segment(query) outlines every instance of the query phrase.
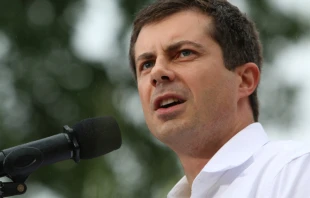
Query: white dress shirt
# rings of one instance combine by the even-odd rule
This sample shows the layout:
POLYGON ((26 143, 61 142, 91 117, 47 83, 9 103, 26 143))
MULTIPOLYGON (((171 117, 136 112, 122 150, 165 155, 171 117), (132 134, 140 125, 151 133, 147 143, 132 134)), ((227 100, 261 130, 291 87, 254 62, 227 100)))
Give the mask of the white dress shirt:
POLYGON ((185 176, 180 180, 168 194, 168 198, 310 198, 310 148, 300 143, 292 141, 269 141, 269 140, 262 126, 258 122, 250 125, 238 133, 225 144, 211 159, 197 176, 193 182, 191 189, 185 176))

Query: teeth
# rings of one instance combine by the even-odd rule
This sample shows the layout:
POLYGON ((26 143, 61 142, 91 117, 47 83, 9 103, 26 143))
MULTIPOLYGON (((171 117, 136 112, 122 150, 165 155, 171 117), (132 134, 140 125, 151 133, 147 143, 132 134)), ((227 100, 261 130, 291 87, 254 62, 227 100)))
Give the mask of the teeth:
POLYGON ((161 107, 172 103, 180 101, 178 99, 170 98, 168 99, 164 99, 166 100, 161 101, 160 105, 161 107))

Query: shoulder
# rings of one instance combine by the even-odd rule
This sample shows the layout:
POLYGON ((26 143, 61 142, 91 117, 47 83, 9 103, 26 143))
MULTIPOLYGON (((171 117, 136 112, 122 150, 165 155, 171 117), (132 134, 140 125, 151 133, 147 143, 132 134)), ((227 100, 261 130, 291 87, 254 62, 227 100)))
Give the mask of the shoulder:
POLYGON ((265 144, 256 154, 257 157, 270 158, 272 158, 272 160, 280 161, 283 163, 288 163, 291 161, 304 155, 309 155, 310 153, 310 146, 300 142, 289 140, 285 141, 270 141, 265 144))
POLYGON ((260 172, 261 176, 266 175, 268 176, 269 180, 275 177, 287 166, 296 161, 302 163, 306 163, 307 160, 310 160, 310 147, 307 145, 299 142, 293 141, 270 141, 266 143, 253 154, 253 160, 251 166, 251 171, 255 170, 260 172))
POLYGON ((268 143, 264 146, 263 151, 265 151, 260 154, 269 158, 266 164, 269 170, 269 191, 271 192, 267 193, 273 198, 277 198, 301 197, 299 198, 309 197, 310 192, 310 188, 307 187, 310 181, 310 147, 307 145, 299 142, 293 141, 273 141, 268 143))
POLYGON ((310 147, 303 143, 295 141, 269 141, 253 156, 255 161, 259 164, 264 167, 265 170, 268 170, 269 175, 271 170, 275 178, 285 167, 289 166, 298 162, 301 163, 307 163, 310 159, 310 147))

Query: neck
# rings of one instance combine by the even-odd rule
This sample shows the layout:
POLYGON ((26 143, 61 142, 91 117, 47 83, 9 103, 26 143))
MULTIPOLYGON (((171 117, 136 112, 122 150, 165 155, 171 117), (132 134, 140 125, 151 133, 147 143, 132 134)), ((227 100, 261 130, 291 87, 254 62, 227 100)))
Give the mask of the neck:
POLYGON ((215 154, 230 138, 228 140, 222 141, 217 140, 213 139, 210 141, 204 140, 206 141, 201 141, 206 144, 202 147, 203 146, 196 142, 196 148, 189 153, 178 153, 178 156, 183 167, 184 172, 191 187, 194 180, 204 167, 215 154))
POLYGON ((239 111, 236 115, 233 120, 226 122, 226 126, 222 123, 217 127, 206 127, 213 130, 209 130, 205 131, 202 129, 203 133, 192 133, 196 135, 194 139, 188 138, 184 144, 177 144, 183 146, 179 147, 171 147, 175 152, 178 156, 183 167, 186 177, 191 187, 193 182, 196 177, 210 160, 218 151, 221 147, 225 144, 235 135, 250 124, 254 122, 252 115, 252 112, 250 107, 249 102, 242 102, 242 101, 238 103, 239 111), (185 146, 189 144, 191 146, 185 146), (197 136, 200 134, 202 136, 197 136))
MULTIPOLYGON (((212 141, 204 141, 206 147, 200 147, 200 150, 196 150, 194 153, 192 150, 191 154, 187 153, 183 153, 183 154, 178 153, 178 156, 182 165, 189 184, 191 188, 193 182, 196 177, 201 171, 205 166, 218 151, 222 146, 226 143, 235 135, 250 124, 254 122, 252 121, 253 122, 245 123, 237 123, 234 128, 233 128, 227 132, 225 138, 214 140, 216 139, 212 139, 212 141), (192 154, 195 153, 195 155, 192 154)), ((200 145, 196 143, 196 149, 198 149, 200 145)))
POLYGON ((211 159, 199 159, 186 156, 179 156, 180 161, 183 167, 184 172, 187 178, 188 182, 191 188, 193 182, 196 177, 201 171, 208 162, 211 159))

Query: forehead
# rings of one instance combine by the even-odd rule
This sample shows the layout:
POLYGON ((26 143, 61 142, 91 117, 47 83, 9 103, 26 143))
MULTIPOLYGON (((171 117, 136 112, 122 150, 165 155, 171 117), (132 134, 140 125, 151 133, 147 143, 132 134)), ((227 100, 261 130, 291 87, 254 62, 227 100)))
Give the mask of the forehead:
POLYGON ((171 15, 157 22, 151 23, 144 26, 141 30, 136 42, 134 50, 135 52, 135 56, 137 56, 145 51, 154 50, 153 48, 157 45, 161 45, 162 47, 166 47, 171 44, 183 40, 191 40, 197 42, 203 39, 210 39, 210 33, 212 26, 212 18, 204 14, 199 11, 191 10, 186 10, 171 15))

